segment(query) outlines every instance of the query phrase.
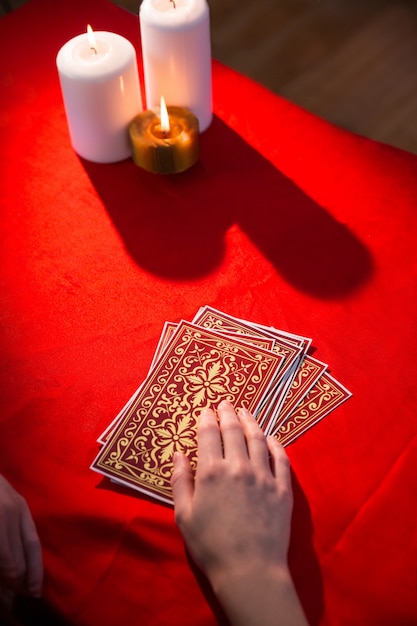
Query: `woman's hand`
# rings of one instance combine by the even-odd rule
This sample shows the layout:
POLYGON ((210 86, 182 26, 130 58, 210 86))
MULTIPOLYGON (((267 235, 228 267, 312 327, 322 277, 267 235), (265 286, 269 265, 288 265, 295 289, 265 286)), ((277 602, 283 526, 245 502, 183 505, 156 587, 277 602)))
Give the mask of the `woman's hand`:
POLYGON ((10 484, 4 477, 0 475, 0 601, 5 605, 10 606, 16 594, 23 594, 40 597, 43 577, 43 568, 41 547, 38 535, 28 506, 25 500, 10 484))
POLYGON ((176 454, 172 482, 176 519, 192 557, 206 574, 234 624, 257 626, 283 624, 287 626, 306 623, 293 586, 287 563, 292 506, 292 496, 289 461, 283 449, 273 437, 266 438, 251 414, 245 408, 235 412, 230 402, 222 401, 216 413, 209 409, 202 413, 198 427, 198 463, 195 479, 186 455, 176 454))

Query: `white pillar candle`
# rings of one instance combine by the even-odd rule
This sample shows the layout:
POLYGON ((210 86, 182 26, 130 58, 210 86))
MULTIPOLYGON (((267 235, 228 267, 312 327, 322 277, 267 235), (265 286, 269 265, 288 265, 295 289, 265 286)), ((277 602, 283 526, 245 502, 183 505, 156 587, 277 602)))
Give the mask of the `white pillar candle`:
POLYGON ((162 95, 168 105, 189 108, 198 119, 201 132, 205 130, 210 124, 212 117, 212 94, 209 8, 206 0, 143 0, 139 11, 147 109, 152 109, 158 106, 162 95))
POLYGON ((69 130, 72 146, 79 155, 87 160, 99 163, 107 163, 120 161, 131 156, 131 148, 128 131, 128 125, 135 116, 142 111, 142 106, 135 48, 129 41, 120 35, 103 31, 78 35, 65 44, 58 53, 56 60, 69 130))

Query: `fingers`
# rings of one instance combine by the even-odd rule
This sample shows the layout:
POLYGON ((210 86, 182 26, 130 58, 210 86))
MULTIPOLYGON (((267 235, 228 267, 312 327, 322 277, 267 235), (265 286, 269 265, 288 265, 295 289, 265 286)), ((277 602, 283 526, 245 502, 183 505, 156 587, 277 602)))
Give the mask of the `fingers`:
POLYGON ((227 458, 229 457, 237 459, 247 458, 248 454, 245 437, 240 423, 232 404, 227 401, 222 401, 219 405, 217 410, 218 414, 222 441, 223 441, 224 457, 227 458))
POLYGON ((222 441, 216 415, 214 411, 210 409, 205 409, 200 416, 197 428, 198 452, 198 465, 210 462, 215 459, 222 458, 223 454, 222 441))
POLYGON ((249 458, 253 465, 264 470, 270 471, 269 458, 269 453, 264 433, 251 413, 246 408, 240 408, 236 413, 231 404, 227 402, 223 402, 219 405, 218 410, 221 433, 223 441, 225 458, 249 458))
POLYGON ((264 469, 269 469, 269 454, 264 433, 255 419, 247 409, 242 408, 238 410, 238 417, 246 440, 249 457, 255 466, 264 469))
POLYGON ((190 463, 188 457, 182 453, 176 452, 173 459, 174 467, 171 478, 171 484, 176 518, 178 523, 190 508, 194 490, 194 479, 190 463))
POLYGON ((270 461, 271 470, 276 480, 283 490, 291 491, 291 481, 290 464, 289 459, 284 449, 273 436, 269 436, 266 440, 267 446, 271 456, 270 461))
POLYGON ((28 593, 33 596, 38 597, 41 595, 43 576, 43 567, 42 552, 40 542, 32 516, 25 501, 22 510, 21 522, 22 540, 23 548, 26 559, 26 588, 28 593))
MULTIPOLYGON (((219 459, 248 460, 257 468, 272 474, 282 489, 289 489, 291 484, 289 463, 288 458, 282 446, 272 437, 266 437, 248 409, 240 409, 236 413, 231 403, 222 400, 217 409, 218 421, 214 411, 210 409, 204 410, 201 414, 197 429, 198 441, 198 460, 197 473, 219 459)), ((174 458, 174 468, 171 481, 175 508, 176 512, 186 510, 191 504, 194 492, 194 476, 188 458, 181 454, 176 454, 174 458)))
POLYGON ((235 413, 231 404, 226 402, 219 404, 220 427, 225 449, 225 458, 228 454, 239 455, 246 455, 255 467, 272 473, 277 482, 284 488, 289 487, 291 483, 289 459, 284 449, 273 436, 266 437, 255 419, 247 409, 241 408, 235 413))

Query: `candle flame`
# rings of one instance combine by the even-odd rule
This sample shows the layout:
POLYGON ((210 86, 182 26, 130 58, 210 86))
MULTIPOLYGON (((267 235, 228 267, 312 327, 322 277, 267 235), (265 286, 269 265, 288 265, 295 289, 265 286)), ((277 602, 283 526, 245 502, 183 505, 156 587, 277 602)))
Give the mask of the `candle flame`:
POLYGON ((97 45, 92 27, 88 23, 87 28, 87 34, 90 47, 94 52, 96 55, 97 53, 97 45))
POLYGON ((170 125, 168 113, 164 97, 162 96, 161 95, 160 108, 160 114, 161 130, 164 132, 169 132, 170 130, 170 125))

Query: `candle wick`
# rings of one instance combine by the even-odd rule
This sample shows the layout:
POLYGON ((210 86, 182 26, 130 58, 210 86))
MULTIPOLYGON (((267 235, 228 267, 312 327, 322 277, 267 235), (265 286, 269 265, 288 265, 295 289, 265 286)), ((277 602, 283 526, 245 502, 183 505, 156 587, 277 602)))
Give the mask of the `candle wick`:
POLYGON ((97 49, 95 47, 91 46, 90 48, 94 54, 95 56, 97 53, 97 49))
POLYGON ((170 1, 172 4, 174 9, 176 9, 176 5, 174 0, 170 0, 170 1))

